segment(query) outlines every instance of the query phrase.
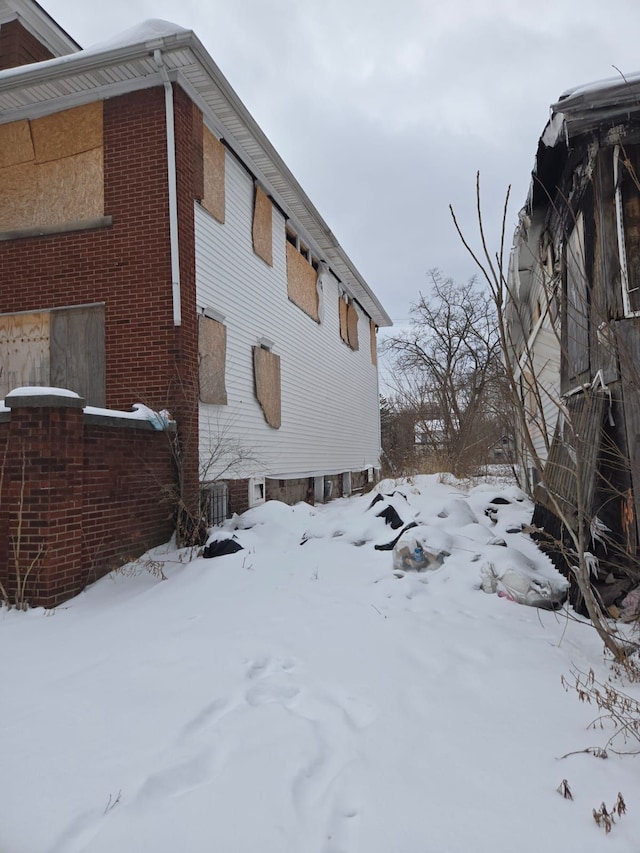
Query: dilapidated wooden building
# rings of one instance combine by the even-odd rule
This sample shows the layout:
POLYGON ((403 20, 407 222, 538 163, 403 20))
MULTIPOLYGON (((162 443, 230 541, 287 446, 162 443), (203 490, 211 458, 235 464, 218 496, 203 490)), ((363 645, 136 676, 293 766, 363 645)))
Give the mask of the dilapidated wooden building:
POLYGON ((597 586, 606 605, 619 600, 640 578, 637 562, 639 533, 640 485, 640 73, 568 90, 552 107, 551 118, 539 141, 530 192, 516 231, 509 273, 511 301, 509 312, 512 356, 528 418, 529 438, 521 445, 521 465, 538 502, 535 519, 557 542, 566 543, 560 516, 576 531, 581 529, 585 547, 598 556, 597 586))

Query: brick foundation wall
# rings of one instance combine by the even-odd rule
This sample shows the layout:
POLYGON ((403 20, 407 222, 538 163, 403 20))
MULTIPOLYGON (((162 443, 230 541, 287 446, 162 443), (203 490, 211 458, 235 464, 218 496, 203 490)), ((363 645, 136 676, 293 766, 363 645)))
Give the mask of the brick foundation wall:
POLYGON ((228 515, 241 514, 249 509, 249 479, 243 479, 241 480, 233 480, 227 481, 228 491, 228 515))
POLYGON ((42 61, 53 58, 53 54, 16 20, 13 20, 0 25, 0 70, 16 67, 42 61))
POLYGON ((168 433, 155 430, 147 422, 84 416, 80 398, 8 397, 10 416, 3 415, 0 424, 0 450, 5 468, 0 499, 0 579, 13 602, 16 591, 14 552, 17 547, 22 578, 30 565, 34 567, 26 582, 25 599, 32 605, 52 607, 80 592, 87 585, 128 559, 135 558, 152 546, 169 540, 174 528, 166 493, 176 481, 168 433))

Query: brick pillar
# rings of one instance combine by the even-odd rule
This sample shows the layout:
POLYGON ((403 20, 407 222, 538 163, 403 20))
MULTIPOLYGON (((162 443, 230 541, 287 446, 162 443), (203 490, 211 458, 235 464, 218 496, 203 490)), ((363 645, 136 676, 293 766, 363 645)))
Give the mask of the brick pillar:
POLYGON ((16 571, 16 553, 22 580, 29 571, 25 589, 25 599, 32 606, 54 606, 81 590, 85 584, 82 560, 83 412, 84 400, 69 392, 49 395, 45 393, 38 395, 13 392, 6 397, 5 404, 11 411, 2 500, 6 504, 8 565, 1 578, 9 583, 11 599, 15 596, 17 584, 16 571))

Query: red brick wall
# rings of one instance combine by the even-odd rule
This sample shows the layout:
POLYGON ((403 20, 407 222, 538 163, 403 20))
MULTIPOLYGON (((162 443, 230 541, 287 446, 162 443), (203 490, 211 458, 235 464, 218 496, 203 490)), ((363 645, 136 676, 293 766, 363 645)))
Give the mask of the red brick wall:
POLYGON ((8 312, 105 301, 107 392, 107 407, 127 408, 138 399, 155 408, 166 406, 177 341, 172 319, 171 276, 168 234, 166 152, 163 89, 153 89, 108 100, 104 104, 105 215, 113 216, 113 226, 104 229, 6 241, 0 243, 0 267, 2 271, 1 312, 8 312))
POLYGON ((172 494, 176 481, 172 455, 170 449, 171 433, 145 429, 114 427, 106 425, 86 424, 84 429, 83 490, 82 524, 83 528, 82 559, 89 583, 110 571, 113 567, 138 556, 150 547, 168 541, 174 529, 172 494))
POLYGON ((180 426, 179 437, 183 451, 184 497, 188 506, 196 510, 199 502, 199 438, 198 419, 199 397, 198 360, 198 323, 196 300, 194 195, 199 183, 198 159, 202 163, 202 116, 181 88, 174 86, 174 122, 176 142, 176 162, 180 251, 181 301, 182 321, 177 333, 176 371, 179 381, 174 398, 174 405, 180 426))
POLYGON ((81 408, 19 406, 12 409, 9 423, 0 423, 0 449, 5 469, 0 497, 0 580, 13 602, 16 590, 14 547, 18 547, 22 578, 30 565, 35 565, 26 585, 26 600, 32 605, 52 607, 80 592, 86 585, 153 546, 168 540, 173 532, 172 506, 167 497, 176 482, 169 433, 149 429, 146 423, 128 422, 130 426, 113 426, 103 418, 99 424, 87 423, 81 408))
POLYGON ((38 62, 53 58, 53 54, 16 20, 0 25, 0 70, 38 62))
POLYGON ((189 504, 197 506, 197 334, 195 296, 195 246, 193 208, 194 186, 194 145, 201 116, 181 89, 174 88, 182 308, 182 326, 174 327, 169 229, 164 88, 160 87, 119 96, 104 102, 104 216, 112 216, 112 227, 0 242, 0 312, 32 310, 94 302, 105 302, 106 372, 106 406, 128 410, 138 400, 156 409, 168 407, 177 418, 185 459, 185 496, 189 504))
POLYGON ((249 479, 243 479, 241 480, 233 480, 227 481, 228 489, 228 511, 229 515, 242 513, 249 509, 249 502, 248 498, 249 492, 249 479))

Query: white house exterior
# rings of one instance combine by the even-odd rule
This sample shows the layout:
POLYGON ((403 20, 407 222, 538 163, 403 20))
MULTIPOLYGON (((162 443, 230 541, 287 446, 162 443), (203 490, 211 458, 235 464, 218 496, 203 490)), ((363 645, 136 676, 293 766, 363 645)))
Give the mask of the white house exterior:
POLYGON ((237 233, 250 234, 253 208, 253 180, 231 155, 227 154, 227 218, 223 225, 196 204, 196 261, 198 306, 212 309, 223 317, 227 332, 226 375, 227 405, 200 404, 200 435, 204 463, 210 445, 221 431, 230 440, 244 444, 251 459, 236 473, 260 473, 274 479, 314 477, 360 471, 379 466, 380 447, 377 367, 372 358, 369 317, 358 308, 358 351, 341 340, 339 322, 340 283, 330 271, 320 276, 320 322, 316 322, 287 296, 285 216, 274 210, 273 233, 273 266, 269 266, 252 251, 250 240, 238 241, 237 233), (267 423, 255 395, 252 348, 264 341, 281 360, 281 426, 276 430, 267 423))
MULTIPOLYGON (((316 209, 193 32, 163 21, 150 20, 97 47, 81 50, 33 0, 0 0, 0 25, 8 47, 0 60, 0 130, 7 141, 2 167, 7 193, 0 186, 0 228, 4 258, 22 284, 6 291, 5 324, 12 341, 22 334, 17 317, 33 311, 39 322, 49 312, 89 305, 102 332, 96 359, 104 370, 100 389, 89 375, 81 394, 95 394, 100 406, 123 407, 139 400, 158 406, 163 399, 178 415, 178 435, 193 476, 194 447, 199 447, 200 479, 205 484, 228 482, 223 511, 239 511, 269 496, 289 501, 342 495, 373 481, 381 460, 376 330, 392 321, 316 209), (30 137, 43 138, 52 126, 56 142, 33 150, 30 137), (42 268, 24 264, 37 251, 42 268)), ((39 334, 36 328, 32 340, 21 339, 25 364, 39 334)), ((82 341, 73 356, 83 360, 82 341)))

